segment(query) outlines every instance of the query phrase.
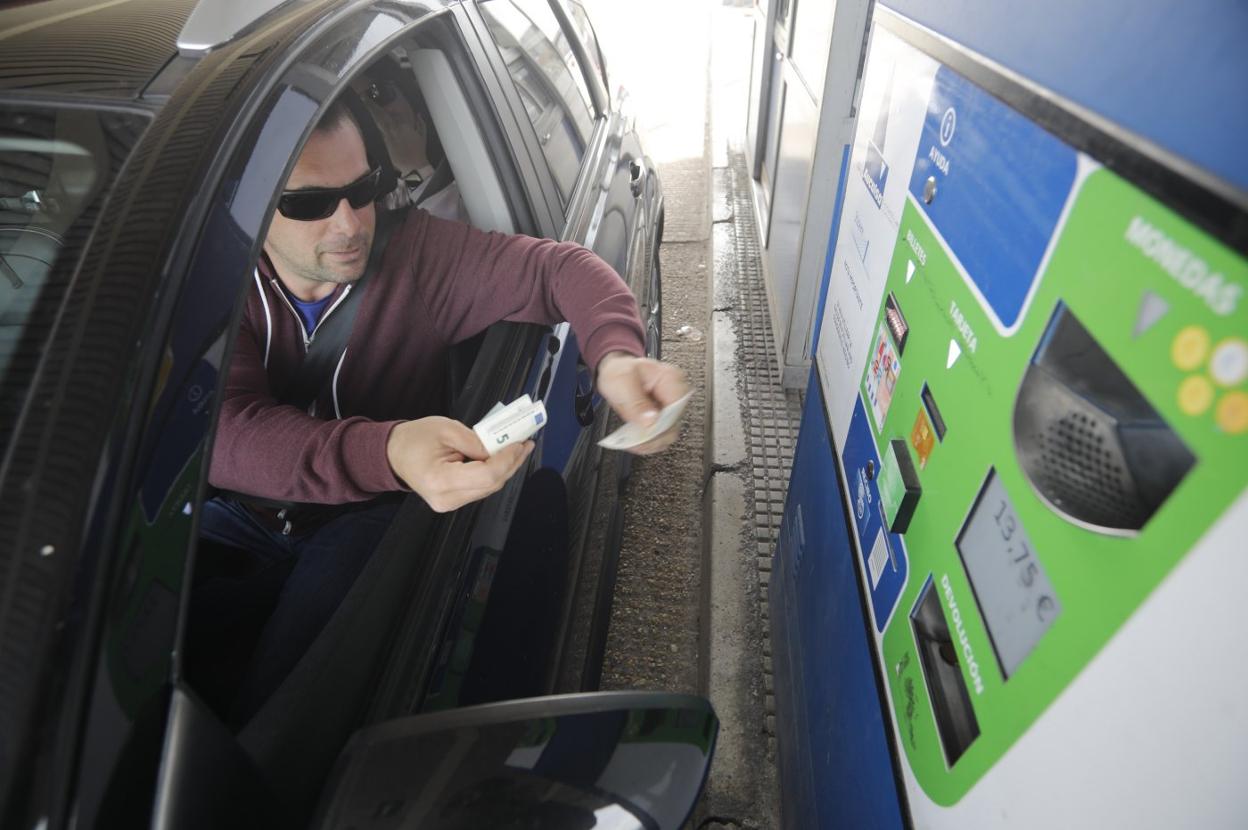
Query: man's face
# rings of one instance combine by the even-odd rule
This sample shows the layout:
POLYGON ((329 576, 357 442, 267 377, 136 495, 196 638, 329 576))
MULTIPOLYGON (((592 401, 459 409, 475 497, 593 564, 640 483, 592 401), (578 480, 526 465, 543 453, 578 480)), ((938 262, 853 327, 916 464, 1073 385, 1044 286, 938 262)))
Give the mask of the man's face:
MULTIPOLYGON (((354 210, 345 198, 339 201, 334 213, 324 219, 308 221, 292 220, 278 213, 274 215, 264 246, 280 277, 290 290, 303 299, 316 299, 327 294, 333 285, 357 280, 364 272, 374 235, 375 208, 372 203, 354 210)), ((286 190, 342 187, 360 178, 370 170, 362 137, 354 123, 344 120, 329 130, 317 130, 311 135, 288 180, 286 190)))

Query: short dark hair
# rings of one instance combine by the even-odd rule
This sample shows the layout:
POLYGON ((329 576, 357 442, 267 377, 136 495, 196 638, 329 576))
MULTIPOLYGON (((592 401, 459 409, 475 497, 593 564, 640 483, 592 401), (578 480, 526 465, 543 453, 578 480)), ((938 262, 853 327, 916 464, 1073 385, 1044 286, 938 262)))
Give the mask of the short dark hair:
POLYGON ((340 97, 334 100, 323 114, 313 129, 314 132, 331 132, 339 128, 345 123, 351 123, 363 136, 363 131, 360 127, 352 110, 340 97))

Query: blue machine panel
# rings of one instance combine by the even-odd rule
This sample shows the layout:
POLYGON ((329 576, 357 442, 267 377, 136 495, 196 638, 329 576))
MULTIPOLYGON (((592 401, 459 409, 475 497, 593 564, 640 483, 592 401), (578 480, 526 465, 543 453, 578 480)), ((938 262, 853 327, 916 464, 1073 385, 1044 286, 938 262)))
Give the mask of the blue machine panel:
POLYGON ((1003 329, 1014 328, 1033 286, 1049 242, 1064 207, 1076 173, 1076 152, 1011 108, 988 96, 953 70, 942 66, 937 72, 908 190, 930 219, 1003 329), (1002 182, 1025 183, 1028 199, 1020 200, 1002 182), (929 182, 940 198, 924 198, 929 182))
POLYGON ((853 512, 863 559, 862 565, 868 576, 874 623, 877 631, 883 631, 905 585, 908 568, 908 560, 902 535, 888 532, 884 517, 877 476, 881 463, 861 398, 856 405, 843 454, 845 469, 851 490, 850 507, 853 512))
POLYGON ((837 474, 824 413, 825 407, 818 378, 811 374, 781 535, 777 548, 769 597, 773 630, 775 680, 783 826, 790 828, 839 827, 885 829, 903 827, 903 816, 883 718, 853 552, 843 510, 844 495, 837 474))
POLYGON ((1248 4, 1238 0, 1191 0, 1185 3, 1082 2, 1078 0, 1050 0, 1046 2, 985 2, 981 0, 886 0, 884 5, 1037 84, 1182 157, 1244 193, 1248 191, 1248 154, 1242 151, 1243 136, 1248 133, 1248 106, 1244 106, 1248 61, 1248 4))

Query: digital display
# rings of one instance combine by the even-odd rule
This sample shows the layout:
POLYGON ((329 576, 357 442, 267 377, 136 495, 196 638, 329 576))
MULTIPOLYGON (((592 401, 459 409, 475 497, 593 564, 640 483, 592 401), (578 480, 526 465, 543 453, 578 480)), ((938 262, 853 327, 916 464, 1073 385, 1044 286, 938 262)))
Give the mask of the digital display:
POLYGON ((1004 676, 1008 678, 1031 652, 1061 612, 1061 605, 1028 537, 1013 503, 994 470, 990 469, 986 480, 956 540, 956 545, 968 576, 1004 676))

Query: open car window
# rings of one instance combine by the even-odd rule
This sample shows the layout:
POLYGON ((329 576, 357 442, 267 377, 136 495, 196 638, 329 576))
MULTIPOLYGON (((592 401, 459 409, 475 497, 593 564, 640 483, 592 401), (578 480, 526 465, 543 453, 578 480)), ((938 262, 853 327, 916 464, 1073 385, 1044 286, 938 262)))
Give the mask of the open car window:
MULTIPOLYGON (((367 118, 365 140, 370 156, 379 141, 387 161, 400 176, 395 188, 376 203, 378 212, 419 208, 441 218, 463 222, 482 229, 509 232, 534 230, 525 206, 516 199, 515 171, 507 169, 506 147, 482 113, 482 102, 465 71, 465 54, 444 17, 419 27, 368 64, 352 73, 345 93, 363 108, 352 111, 352 118, 367 118)), ((301 710, 271 702, 290 699, 307 702, 306 676, 327 670, 365 676, 384 659, 385 637, 378 634, 343 657, 320 635, 294 662, 274 693, 237 706, 250 655, 260 641, 292 563, 258 563, 234 551, 229 541, 200 535, 184 662, 188 685, 223 719, 238 731, 245 746, 260 741, 275 754, 289 751, 274 736, 301 723, 301 710), (207 588, 207 593, 238 590, 243 605, 222 613, 212 602, 196 604, 207 588), (212 626, 228 616, 231 627, 212 626)), ((408 579, 394 570, 399 559, 410 572, 412 551, 439 541, 426 535, 433 519, 410 508, 416 500, 395 492, 393 501, 403 507, 380 529, 380 537, 402 536, 401 555, 389 554, 385 561, 366 557, 365 570, 348 576, 342 602, 331 614, 325 636, 361 625, 383 631, 419 602, 410 591, 387 594, 387 600, 355 601, 349 597, 378 592, 378 581, 408 585, 408 579)), ((437 414, 450 415, 487 339, 486 332, 451 349, 448 359, 447 397, 437 414)), ((517 363, 507 376, 523 377, 536 344, 527 330, 524 349, 512 348, 507 360, 517 363)), ((286 506, 236 494, 215 493, 251 509, 261 507, 266 522, 286 506)), ((355 706, 367 691, 350 687, 327 697, 349 696, 355 706)), ((289 313, 273 295, 267 295, 271 315, 289 313)), ((500 363, 497 347, 491 348, 481 361, 500 363)), ((256 282, 249 277, 245 291, 256 291, 256 282)), ((296 516, 294 506, 276 524, 296 516)), ((331 705, 324 698, 308 705, 331 705)), ((430 588, 440 595, 446 586, 430 588)))

